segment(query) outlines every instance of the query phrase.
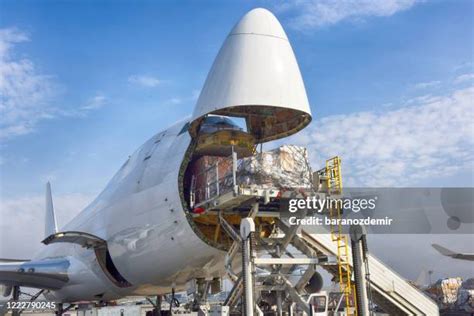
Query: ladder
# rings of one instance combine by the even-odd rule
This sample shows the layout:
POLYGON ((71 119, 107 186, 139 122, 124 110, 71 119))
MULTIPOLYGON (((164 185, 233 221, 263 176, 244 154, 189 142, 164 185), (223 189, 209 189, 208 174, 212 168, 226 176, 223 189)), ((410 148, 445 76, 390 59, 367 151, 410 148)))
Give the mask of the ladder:
MULTIPOLYGON (((351 281, 351 272, 348 243, 349 243, 347 235, 343 234, 342 230, 342 226, 340 222, 342 210, 342 204, 336 201, 335 205, 330 205, 329 210, 329 215, 331 222, 330 229, 332 241, 337 243, 337 264, 339 285, 342 293, 344 294, 348 315, 357 315, 357 311, 355 290, 355 286, 351 281)), ((336 197, 341 196, 342 192, 341 158, 336 156, 326 161, 325 175, 328 194, 336 197)))

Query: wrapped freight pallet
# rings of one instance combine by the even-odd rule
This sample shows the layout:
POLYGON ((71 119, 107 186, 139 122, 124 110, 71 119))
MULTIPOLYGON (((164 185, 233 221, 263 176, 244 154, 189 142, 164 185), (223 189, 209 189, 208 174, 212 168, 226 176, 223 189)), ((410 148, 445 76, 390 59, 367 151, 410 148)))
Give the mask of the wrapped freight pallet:
POLYGON ((459 308, 460 309, 464 311, 469 313, 473 313, 474 311, 474 278, 471 278, 463 282, 461 288, 459 289, 457 301, 456 303, 459 308))
POLYGON ((311 187, 311 171, 308 159, 306 148, 292 145, 286 145, 267 152, 258 153, 254 156, 246 158, 240 160, 237 171, 237 181, 239 185, 256 185, 264 187, 291 188, 307 188, 311 187))
POLYGON ((447 278, 439 280, 435 283, 430 291, 438 297, 439 302, 445 306, 453 305, 457 300, 458 292, 460 288, 462 283, 462 279, 458 277, 459 278, 447 278))
MULTIPOLYGON (((312 184, 311 179, 312 174, 308 160, 306 148, 292 145, 285 145, 273 150, 261 153, 257 153, 253 156, 237 160, 236 180, 238 186, 256 186, 260 188, 297 189, 306 189, 310 188, 312 184)), ((209 200, 233 190, 234 184, 232 166, 232 157, 201 156, 191 162, 189 168, 190 181, 191 191, 195 205, 209 200)))

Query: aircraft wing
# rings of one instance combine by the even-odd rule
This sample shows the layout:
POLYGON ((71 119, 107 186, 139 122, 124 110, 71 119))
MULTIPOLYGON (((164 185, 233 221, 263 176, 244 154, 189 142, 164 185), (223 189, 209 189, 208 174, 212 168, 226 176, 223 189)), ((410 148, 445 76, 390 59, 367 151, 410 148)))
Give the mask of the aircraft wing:
POLYGON ((433 248, 434 248, 440 253, 445 256, 448 256, 452 258, 464 260, 474 261, 474 254, 468 253, 457 253, 448 249, 437 244, 432 244, 433 248))
POLYGON ((70 264, 68 260, 64 258, 60 258, 58 259, 51 259, 27 261, 13 261, 13 259, 0 260, 0 284, 8 286, 23 286, 43 289, 56 290, 62 288, 67 283, 69 279, 67 274, 67 270, 70 264))
POLYGON ((20 259, 4 258, 0 258, 0 263, 11 262, 27 262, 31 260, 28 259, 20 259))
POLYGON ((454 255, 454 258, 459 259, 467 260, 472 261, 474 261, 474 254, 470 254, 461 253, 454 255))

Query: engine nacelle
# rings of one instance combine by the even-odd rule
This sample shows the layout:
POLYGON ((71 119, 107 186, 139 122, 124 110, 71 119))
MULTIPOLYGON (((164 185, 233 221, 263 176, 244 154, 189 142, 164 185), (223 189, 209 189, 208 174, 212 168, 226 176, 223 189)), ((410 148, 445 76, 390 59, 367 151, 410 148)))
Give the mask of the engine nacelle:
POLYGON ((308 293, 315 293, 320 292, 323 286, 323 279, 320 273, 316 272, 315 272, 305 287, 305 289, 307 292, 308 293))

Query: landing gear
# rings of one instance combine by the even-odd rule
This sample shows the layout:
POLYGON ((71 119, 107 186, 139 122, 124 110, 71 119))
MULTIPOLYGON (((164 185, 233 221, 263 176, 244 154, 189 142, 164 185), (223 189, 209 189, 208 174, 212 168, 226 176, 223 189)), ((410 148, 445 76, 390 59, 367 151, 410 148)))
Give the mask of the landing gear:
POLYGON ((159 295, 156 298, 156 303, 155 307, 156 311, 155 315, 161 315, 161 311, 162 297, 163 296, 159 295))
POLYGON ((57 309, 55 313, 57 316, 61 316, 64 312, 63 305, 62 303, 58 303, 57 305, 57 309))
MULTIPOLYGON (((7 289, 8 296, 10 293, 12 294, 11 301, 19 301, 22 294, 30 297, 29 301, 32 302, 36 301, 36 300, 45 290, 43 289, 39 291, 35 294, 33 295, 23 292, 21 292, 21 290, 20 286, 12 286, 8 291, 7 289)), ((12 316, 19 316, 23 311, 23 309, 12 309, 12 316)), ((0 315, 2 315, 1 312, 0 310, 0 315)))
POLYGON ((154 303, 150 298, 145 298, 153 305, 153 309, 152 311, 148 311, 146 312, 146 316, 159 316, 163 315, 161 308, 162 301, 162 297, 161 295, 157 295, 156 300, 154 303))
POLYGON ((65 309, 63 303, 58 303, 57 305, 57 309, 55 313, 57 316, 61 316, 68 311, 76 306, 75 304, 69 304, 65 309))
POLYGON ((205 312, 207 308, 207 296, 208 294, 211 281, 208 281, 203 278, 197 278, 195 281, 195 286, 194 299, 192 305, 192 310, 198 312, 198 316, 205 312))
POLYGON ((153 310, 151 311, 146 312, 146 316, 163 316, 172 315, 172 310, 173 306, 179 307, 180 303, 179 302, 175 297, 175 290, 173 287, 170 299, 170 305, 169 310, 162 310, 161 305, 162 305, 162 301, 163 299, 161 295, 157 295, 155 303, 151 298, 146 298, 148 302, 150 302, 153 306, 153 310))
POLYGON ((175 288, 172 288, 172 292, 170 300, 169 314, 172 315, 172 310, 173 306, 179 307, 180 306, 180 302, 176 299, 175 294, 175 288))
MULTIPOLYGON (((19 286, 13 286, 12 293, 12 300, 14 301, 18 301, 20 297, 21 291, 19 286)), ((17 309, 13 309, 12 312, 12 316, 19 316, 21 312, 21 310, 17 309)))

